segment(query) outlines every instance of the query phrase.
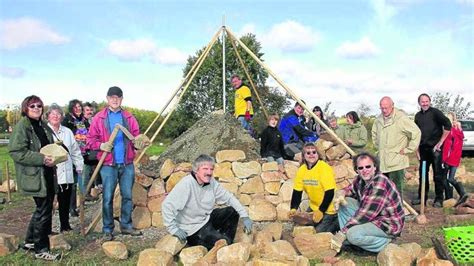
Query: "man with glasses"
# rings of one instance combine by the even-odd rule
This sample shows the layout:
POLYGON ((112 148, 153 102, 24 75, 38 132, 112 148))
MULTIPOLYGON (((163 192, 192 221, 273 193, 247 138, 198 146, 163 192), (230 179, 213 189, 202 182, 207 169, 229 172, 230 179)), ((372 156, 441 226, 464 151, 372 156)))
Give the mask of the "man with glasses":
POLYGON ((353 159, 354 168, 358 174, 351 185, 337 192, 334 200, 334 204, 337 210, 339 224, 341 231, 334 235, 331 241, 331 248, 338 252, 343 244, 351 244, 371 252, 378 253, 394 238, 400 235, 404 225, 404 213, 402 205, 402 199, 393 182, 380 172, 378 161, 373 155, 366 153, 361 153, 353 159))
POLYGON ((121 215, 120 219, 121 233, 125 235, 139 236, 142 232, 132 229, 132 212, 133 208, 132 195, 135 174, 133 161, 135 156, 135 150, 145 148, 150 142, 136 141, 144 135, 139 135, 139 126, 137 121, 132 114, 122 109, 121 105, 123 98, 123 93, 120 87, 110 87, 107 94, 107 106, 95 115, 91 124, 87 138, 87 147, 92 150, 100 150, 97 155, 97 159, 101 157, 103 152, 108 152, 100 172, 103 184, 103 200, 102 209, 104 240, 109 241, 113 240, 114 222, 113 205, 114 192, 118 182, 120 188, 121 200, 121 215), (132 141, 128 140, 120 129, 112 145, 108 142, 111 134, 116 124, 124 126, 136 139, 132 141))
POLYGON ((303 162, 301 166, 298 170, 294 181, 294 185, 291 202, 289 217, 292 218, 297 214, 297 210, 300 205, 303 191, 309 196, 309 207, 308 211, 313 213, 312 219, 317 232, 334 232, 338 230, 337 215, 332 202, 336 188, 335 175, 331 167, 325 162, 320 160, 314 143, 306 143, 303 148, 303 162))
POLYGON ((405 170, 409 165, 409 159, 408 154, 416 152, 420 141, 421 133, 416 124, 402 111, 394 107, 394 103, 390 97, 384 96, 380 101, 381 114, 375 119, 372 129, 372 140, 376 149, 378 150, 378 156, 380 160, 380 168, 381 172, 393 181, 399 191, 401 196, 403 196, 403 190, 405 174, 405 170))

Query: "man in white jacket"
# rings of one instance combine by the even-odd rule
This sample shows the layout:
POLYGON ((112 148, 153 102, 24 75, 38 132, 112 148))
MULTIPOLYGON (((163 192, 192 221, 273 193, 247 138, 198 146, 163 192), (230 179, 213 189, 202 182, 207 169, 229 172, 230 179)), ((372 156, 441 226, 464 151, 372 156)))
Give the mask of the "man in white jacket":
POLYGON ((67 148, 68 154, 68 160, 56 165, 57 169, 56 169, 58 184, 58 191, 57 196, 59 207, 60 229, 61 232, 70 231, 72 229, 69 223, 69 211, 72 189, 74 183, 73 164, 78 175, 81 175, 84 164, 82 155, 78 144, 75 139, 73 132, 68 128, 60 124, 64 116, 63 111, 59 105, 52 103, 46 114, 48 125, 54 132, 53 137, 55 141, 59 141, 63 143, 63 147, 67 148))
POLYGON ((193 163, 193 170, 191 174, 184 177, 173 189, 167 196, 162 205, 162 212, 164 224, 166 226, 169 233, 177 237, 182 241, 187 241, 190 246, 201 245, 211 250, 217 240, 225 239, 229 245, 233 242, 235 236, 239 215, 243 220, 244 229, 246 233, 251 233, 253 221, 249 218, 245 209, 233 194, 223 188, 212 176, 214 167, 214 159, 207 155, 200 155, 193 163), (223 205, 228 205, 228 207, 214 209, 216 204, 223 205))

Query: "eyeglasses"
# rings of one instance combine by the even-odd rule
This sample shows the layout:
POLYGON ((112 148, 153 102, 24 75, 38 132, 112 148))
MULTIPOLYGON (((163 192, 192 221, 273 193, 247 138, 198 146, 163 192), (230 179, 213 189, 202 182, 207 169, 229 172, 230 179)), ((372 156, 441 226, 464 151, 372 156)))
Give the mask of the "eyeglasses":
POLYGON ((305 152, 306 155, 317 154, 317 152, 315 151, 308 151, 310 152, 305 152))
POLYGON ((364 166, 358 166, 357 169, 359 170, 363 170, 365 167, 365 169, 369 169, 373 167, 373 165, 368 165, 364 166))
POLYGON ((40 104, 32 104, 28 106, 30 109, 38 108, 42 108, 42 105, 40 104))

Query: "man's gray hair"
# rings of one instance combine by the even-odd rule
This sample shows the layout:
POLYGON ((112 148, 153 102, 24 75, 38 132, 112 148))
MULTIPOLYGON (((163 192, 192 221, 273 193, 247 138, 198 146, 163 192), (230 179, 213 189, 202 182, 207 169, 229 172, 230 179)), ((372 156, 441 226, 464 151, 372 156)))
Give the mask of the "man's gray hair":
POLYGON ((46 118, 48 117, 50 113, 54 110, 58 111, 61 115, 61 117, 64 117, 64 112, 61 107, 57 104, 56 103, 52 103, 49 107, 46 113, 45 114, 46 118))
POLYGON ((206 154, 201 154, 195 159, 192 165, 192 170, 195 172, 202 166, 206 164, 210 164, 214 165, 215 163, 215 162, 214 158, 206 154))

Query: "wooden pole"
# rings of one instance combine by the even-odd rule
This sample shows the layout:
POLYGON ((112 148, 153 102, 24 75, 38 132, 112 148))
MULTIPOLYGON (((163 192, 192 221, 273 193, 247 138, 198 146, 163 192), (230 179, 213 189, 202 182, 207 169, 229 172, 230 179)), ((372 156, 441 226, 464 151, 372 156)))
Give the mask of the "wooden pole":
MULTIPOLYGON (((174 91, 172 95, 164 106, 149 126, 144 133, 146 135, 152 127, 169 105, 171 102, 176 96, 179 91, 182 87, 182 86, 188 78, 194 71, 197 65, 203 58, 204 52, 198 57, 198 59, 197 60, 185 77, 174 91)), ((215 35, 217 37, 222 30, 221 28, 215 35)), ((210 45, 212 41, 211 40, 206 47, 210 46, 210 45)))
POLYGON ((425 207, 425 182, 426 182, 425 178, 426 174, 426 161, 422 161, 422 169, 421 186, 420 204, 420 214, 424 215, 425 207))
POLYGON ((7 160, 5 163, 6 174, 7 190, 7 203, 10 203, 11 202, 11 198, 10 183, 9 167, 9 163, 7 160))
POLYGON ((230 29, 227 26, 226 30, 229 36, 240 44, 245 51, 259 64, 285 89, 287 93, 305 109, 321 126, 335 139, 353 156, 356 154, 346 143, 337 136, 331 128, 330 128, 311 111, 301 100, 297 95, 293 93, 291 89, 281 80, 251 51, 241 40, 237 39, 230 29))
POLYGON ((241 57, 233 40, 231 38, 231 43, 239 61, 248 79, 253 90, 254 91, 261 106, 265 116, 268 121, 268 114, 266 109, 261 99, 253 82, 248 70, 243 61, 241 57))
MULTIPOLYGON (((198 64, 196 69, 188 80, 181 93, 178 99, 170 111, 162 122, 160 126, 157 130, 152 137, 150 141, 153 143, 155 139, 169 118, 184 95, 191 82, 201 66, 205 59, 209 53, 212 46, 213 46, 217 39, 218 35, 215 35, 209 46, 206 49, 204 53, 205 55, 201 61, 198 64)), ((147 147, 146 147, 137 158, 134 162, 139 162, 145 153, 145 151, 149 148, 147 147)))

